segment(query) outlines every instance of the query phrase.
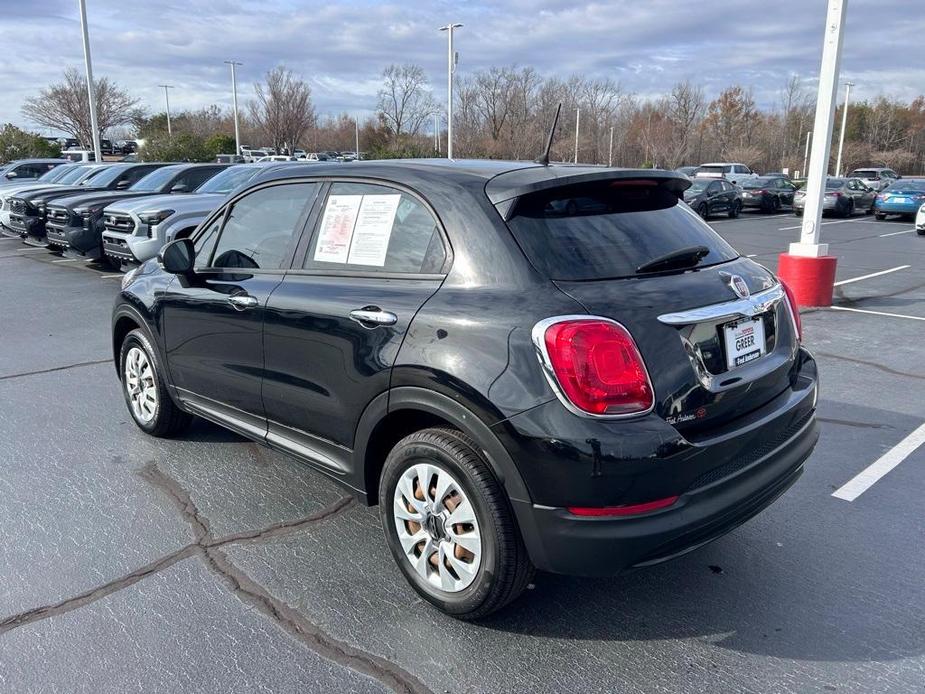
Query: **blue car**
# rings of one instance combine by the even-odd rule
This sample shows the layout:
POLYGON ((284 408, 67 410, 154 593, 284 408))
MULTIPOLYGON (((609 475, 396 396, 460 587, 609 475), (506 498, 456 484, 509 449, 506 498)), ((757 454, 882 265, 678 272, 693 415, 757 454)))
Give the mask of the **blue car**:
POLYGON ((874 206, 875 215, 878 220, 883 220, 889 215, 899 215, 905 217, 913 218, 925 201, 925 179, 902 179, 893 183, 878 194, 874 206))

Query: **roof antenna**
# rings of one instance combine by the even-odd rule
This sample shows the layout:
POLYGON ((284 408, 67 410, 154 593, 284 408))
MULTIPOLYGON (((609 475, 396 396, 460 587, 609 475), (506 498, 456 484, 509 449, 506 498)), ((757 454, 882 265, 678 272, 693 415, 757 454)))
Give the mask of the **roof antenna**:
POLYGON ((534 161, 534 162, 548 167, 549 164, 549 157, 552 144, 558 122, 562 104, 559 101, 551 128, 549 132, 548 138, 545 149, 542 155, 534 161))

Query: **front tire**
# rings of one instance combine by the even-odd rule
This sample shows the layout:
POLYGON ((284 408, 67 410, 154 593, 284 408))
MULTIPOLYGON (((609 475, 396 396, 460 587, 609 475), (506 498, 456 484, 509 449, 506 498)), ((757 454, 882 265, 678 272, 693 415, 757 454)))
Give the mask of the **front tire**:
POLYGON ((382 472, 379 488, 380 515, 388 546, 406 579, 420 596, 445 613, 461 619, 478 619, 502 608, 520 595, 532 579, 534 571, 519 533, 508 498, 481 454, 478 445, 464 434, 454 429, 432 428, 413 433, 399 441, 389 454, 382 472))
POLYGON ((885 221, 886 219, 886 214, 884 213, 875 213, 875 216, 876 220, 881 221, 885 221))
POLYGON ((158 437, 167 437, 177 434, 186 429, 193 417, 179 408, 168 393, 156 352, 145 333, 138 328, 128 333, 121 346, 119 371, 123 393, 129 411, 137 426, 150 435, 158 437))

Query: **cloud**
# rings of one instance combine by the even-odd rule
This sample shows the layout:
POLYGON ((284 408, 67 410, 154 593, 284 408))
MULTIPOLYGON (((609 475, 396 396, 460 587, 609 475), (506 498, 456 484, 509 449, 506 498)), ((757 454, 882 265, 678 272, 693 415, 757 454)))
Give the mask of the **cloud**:
MULTIPOLYGON (((276 64, 286 64, 311 83, 319 113, 370 113, 374 108, 381 70, 391 62, 417 62, 430 74, 436 98, 445 99, 446 35, 436 29, 451 20, 465 24, 457 33, 460 73, 500 64, 532 65, 544 74, 581 74, 618 79, 628 91, 647 96, 666 92, 679 79, 702 83, 710 96, 733 82, 752 88, 759 104, 771 106, 791 73, 813 80, 819 69, 825 0, 784 0, 764 5, 713 0, 683 3, 672 0, 616 0, 579 4, 558 0, 453 3, 410 0, 404 2, 271 0, 259 3, 240 0, 87 0, 95 74, 114 80, 138 98, 149 111, 163 110, 161 83, 173 83, 172 109, 198 108, 214 103, 230 107, 230 79, 226 59, 240 60, 239 91, 244 101, 253 94, 253 83, 276 64)), ((5 95, 0 102, 0 122, 23 123, 19 110, 23 100, 59 78, 65 66, 84 67, 76 4, 71 0, 0 0, 0 35, 6 56, 0 75, 5 95)), ((883 93, 908 100, 925 92, 925 73, 912 57, 921 55, 921 36, 925 35, 925 15, 910 12, 907 0, 881 0, 876 3, 852 4, 848 10, 842 77, 857 82, 854 93, 859 100, 883 93)))

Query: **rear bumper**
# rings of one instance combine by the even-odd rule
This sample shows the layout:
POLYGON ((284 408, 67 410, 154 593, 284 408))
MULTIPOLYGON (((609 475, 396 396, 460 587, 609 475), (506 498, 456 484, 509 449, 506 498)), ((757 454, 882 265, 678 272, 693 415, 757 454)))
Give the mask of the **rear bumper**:
MULTIPOLYGON (((614 575, 630 568, 659 563, 687 553, 727 533, 767 507, 797 480, 818 439, 818 426, 814 417, 817 392, 815 363, 809 358, 792 388, 759 411, 742 417, 736 428, 721 431, 702 441, 686 442, 687 448, 667 459, 659 460, 657 446, 648 460, 623 461, 634 472, 626 482, 628 490, 665 484, 669 485, 642 498, 654 499, 678 495, 678 500, 667 508, 639 515, 623 517, 590 517, 573 515, 565 508, 574 502, 553 506, 521 501, 512 502, 531 559, 540 570, 573 575, 614 575)), ((585 482, 586 471, 575 461, 562 461, 573 467, 572 484, 565 480, 559 481, 564 494, 585 482)), ((598 473, 595 484, 602 489, 619 483, 617 478, 598 473)), ((583 500, 573 505, 606 506, 612 503, 587 504, 583 500)), ((543 460, 525 461, 527 465, 544 466, 543 460)))
POLYGON ((542 570, 572 575, 600 576, 615 575, 627 569, 660 563, 686 554, 724 535, 762 511, 793 485, 802 473, 804 460, 811 454, 818 438, 818 425, 812 417, 795 436, 777 449, 730 479, 684 495, 670 508, 638 517, 626 518, 591 518, 574 516, 565 509, 543 507, 515 501, 518 519, 529 518, 533 543, 527 540, 528 548, 535 565, 542 570))
POLYGON ((921 206, 921 203, 909 204, 899 204, 883 203, 878 201, 874 207, 875 212, 886 214, 894 214, 915 216, 921 206))

